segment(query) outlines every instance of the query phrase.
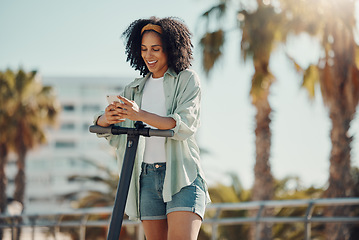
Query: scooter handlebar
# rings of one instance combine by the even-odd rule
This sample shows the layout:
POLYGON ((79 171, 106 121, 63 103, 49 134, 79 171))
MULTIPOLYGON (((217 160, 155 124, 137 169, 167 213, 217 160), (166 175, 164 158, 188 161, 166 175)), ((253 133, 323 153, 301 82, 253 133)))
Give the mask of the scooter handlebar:
POLYGON ((137 133, 137 134, 149 137, 153 136, 164 137, 172 137, 174 134, 173 130, 165 130, 155 129, 147 128, 149 127, 139 129, 133 128, 127 128, 115 126, 103 127, 96 125, 92 125, 88 128, 91 133, 108 134, 113 134, 115 135, 133 133, 137 133))

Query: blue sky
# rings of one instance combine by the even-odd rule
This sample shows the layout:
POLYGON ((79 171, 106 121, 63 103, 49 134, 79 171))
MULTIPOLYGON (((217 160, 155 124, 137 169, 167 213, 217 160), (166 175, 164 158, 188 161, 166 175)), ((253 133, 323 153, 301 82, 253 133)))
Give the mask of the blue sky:
MULTIPOLYGON (((255 123, 254 119, 255 111, 250 102, 249 94, 250 80, 253 70, 251 63, 243 64, 239 57, 239 30, 228 33, 227 44, 224 50, 225 54, 208 79, 201 69, 198 45, 201 29, 198 24, 199 15, 209 8, 214 0, 194 0, 168 1, 162 0, 109 1, 81 0, 73 1, 19 0, 15 1, 0 0, 0 70, 8 68, 17 69, 20 65, 26 70, 36 69, 44 76, 92 76, 105 77, 128 76, 128 82, 139 75, 129 67, 124 54, 124 45, 120 35, 131 22, 138 18, 176 16, 181 18, 186 22, 193 33, 193 42, 195 47, 193 68, 197 71, 202 81, 203 89, 202 114, 202 126, 198 136, 199 144, 211 153, 202 156, 203 166, 209 182, 228 182, 227 172, 235 172, 246 187, 251 187, 253 179, 253 168, 255 159, 254 134, 255 123)), ((270 66, 277 80, 272 89, 270 100, 273 109, 272 120, 272 143, 271 162, 274 175, 279 178, 289 175, 298 175, 305 185, 323 186, 328 178, 329 158, 331 145, 329 136, 331 125, 320 95, 310 102, 305 91, 299 88, 301 77, 293 70, 293 66, 287 61, 283 53, 283 48, 279 47, 272 57, 270 66)), ((293 40, 286 50, 292 54, 304 65, 316 61, 319 51, 314 41, 304 36, 297 40, 293 40)), ((352 145, 352 164, 359 167, 359 142, 356 138, 352 145)), ((350 133, 359 138, 359 116, 353 121, 350 133)))

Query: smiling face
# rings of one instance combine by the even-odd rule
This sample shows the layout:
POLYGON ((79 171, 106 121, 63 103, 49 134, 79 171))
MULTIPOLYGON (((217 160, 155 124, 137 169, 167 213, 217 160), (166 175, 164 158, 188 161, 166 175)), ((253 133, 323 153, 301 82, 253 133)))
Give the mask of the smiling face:
POLYGON ((152 31, 148 31, 143 34, 142 38, 141 49, 141 55, 147 67, 152 74, 153 78, 158 78, 163 77, 168 68, 167 58, 167 54, 164 51, 160 35, 152 31))

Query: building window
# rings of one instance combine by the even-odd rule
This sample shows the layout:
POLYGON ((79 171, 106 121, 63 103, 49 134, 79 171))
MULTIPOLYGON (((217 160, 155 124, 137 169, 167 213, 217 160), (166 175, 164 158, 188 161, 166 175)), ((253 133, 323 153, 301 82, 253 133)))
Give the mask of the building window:
POLYGON ((72 104, 64 104, 63 106, 63 110, 67 112, 71 112, 75 110, 75 106, 72 104))
POLYGON ((55 143, 55 147, 58 148, 73 148, 77 147, 74 145, 76 145, 74 141, 69 141, 63 140, 65 141, 56 141, 55 143))
POLYGON ((64 131, 70 130, 74 130, 75 128, 75 124, 73 123, 62 123, 61 126, 61 130, 66 130, 64 131))

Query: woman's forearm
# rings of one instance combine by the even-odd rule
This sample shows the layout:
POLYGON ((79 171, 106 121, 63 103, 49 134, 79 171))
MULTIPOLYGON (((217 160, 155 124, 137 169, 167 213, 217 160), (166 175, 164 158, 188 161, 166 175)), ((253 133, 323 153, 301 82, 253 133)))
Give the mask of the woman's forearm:
POLYGON ((164 130, 171 129, 175 127, 176 125, 176 121, 171 117, 165 117, 161 116, 142 110, 140 110, 140 116, 139 120, 156 128, 164 130))

